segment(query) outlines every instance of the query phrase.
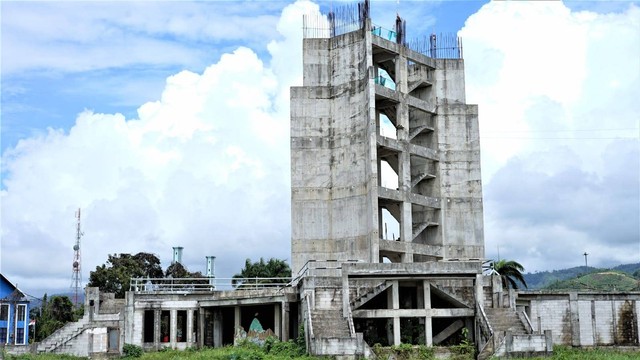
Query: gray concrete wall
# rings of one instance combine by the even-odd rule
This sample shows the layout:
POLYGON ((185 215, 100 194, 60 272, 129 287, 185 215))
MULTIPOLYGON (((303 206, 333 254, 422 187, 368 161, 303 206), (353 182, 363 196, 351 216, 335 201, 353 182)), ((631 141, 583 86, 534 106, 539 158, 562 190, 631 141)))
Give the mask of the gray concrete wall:
POLYGON ((520 292, 517 301, 517 305, 528 307, 529 316, 534 330, 551 330, 553 334, 553 343, 577 346, 596 346, 625 345, 636 346, 640 344, 640 322, 638 316, 640 312, 640 293, 621 293, 617 294, 597 293, 560 293, 520 292))
POLYGON ((346 260, 377 261, 371 257, 371 243, 377 239, 377 218, 371 192, 376 190, 377 173, 372 164, 371 127, 376 128, 369 121, 369 81, 367 67, 367 38, 356 32, 329 39, 304 39, 304 87, 291 88, 291 155, 292 179, 292 269, 295 275, 308 260, 346 260))

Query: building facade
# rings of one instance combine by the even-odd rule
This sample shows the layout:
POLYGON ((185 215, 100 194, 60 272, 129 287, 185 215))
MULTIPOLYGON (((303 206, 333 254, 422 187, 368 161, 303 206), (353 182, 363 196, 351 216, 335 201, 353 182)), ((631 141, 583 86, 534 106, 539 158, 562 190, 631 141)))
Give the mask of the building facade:
POLYGON ((7 279, 4 275, 0 274, 0 344, 11 345, 27 345, 29 342, 29 317, 30 303, 26 295, 7 279))

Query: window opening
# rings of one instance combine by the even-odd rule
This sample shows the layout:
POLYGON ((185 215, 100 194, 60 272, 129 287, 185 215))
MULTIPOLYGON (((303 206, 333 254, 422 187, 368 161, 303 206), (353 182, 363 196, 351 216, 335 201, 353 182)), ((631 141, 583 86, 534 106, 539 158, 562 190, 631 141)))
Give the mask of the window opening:
POLYGON ((186 342, 187 328, 187 311, 185 310, 178 310, 177 313, 176 341, 179 342, 186 342))
POLYGON ((170 341, 170 311, 162 311, 161 314, 161 342, 166 343, 170 341))

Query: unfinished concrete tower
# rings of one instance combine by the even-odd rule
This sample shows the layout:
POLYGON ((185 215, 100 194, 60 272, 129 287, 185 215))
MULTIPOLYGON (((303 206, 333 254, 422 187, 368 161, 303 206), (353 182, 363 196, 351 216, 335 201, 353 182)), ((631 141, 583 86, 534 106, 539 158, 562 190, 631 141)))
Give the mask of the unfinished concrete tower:
MULTIPOLYGON (((360 328, 367 342, 385 340, 392 345, 406 339, 428 344, 444 341, 466 326, 472 333, 475 298, 482 286, 478 282, 484 250, 481 174, 477 106, 465 103, 464 64, 459 40, 455 37, 446 38, 431 36, 412 42, 407 42, 404 21, 398 17, 395 28, 390 30, 371 24, 368 5, 367 1, 318 18, 305 17, 303 50, 304 86, 291 88, 292 243, 292 271, 314 279, 301 287, 309 296, 309 318, 332 318, 330 310, 337 311, 350 331, 343 334, 355 338, 360 328), (401 329, 418 326, 423 330, 415 335, 401 329), (396 223, 397 233, 389 234, 387 222, 396 223)), ((316 341, 317 353, 332 354, 331 345, 316 341)), ((336 334, 325 333, 327 339, 336 334)))
MULTIPOLYGON (((465 104, 464 66, 462 58, 444 59, 429 57, 439 51, 436 38, 430 38, 422 48, 415 50, 405 45, 402 32, 369 27, 370 22, 365 18, 363 29, 327 38, 313 38, 308 28, 304 42, 304 84, 291 90, 292 232, 292 256, 294 273, 309 260, 354 260, 376 263, 385 259, 405 263, 457 259, 482 258, 484 254, 482 197, 477 106, 465 104), (385 233, 383 215, 386 211, 399 223, 399 231, 393 239, 385 233), (391 133, 385 125, 395 127, 391 133)), ((460 56, 457 48, 452 56, 460 56)))

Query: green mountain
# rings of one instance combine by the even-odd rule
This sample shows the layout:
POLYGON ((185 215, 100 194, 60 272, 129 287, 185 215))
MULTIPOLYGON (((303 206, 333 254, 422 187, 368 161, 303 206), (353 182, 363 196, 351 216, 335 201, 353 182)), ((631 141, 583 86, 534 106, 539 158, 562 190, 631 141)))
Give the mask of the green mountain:
POLYGON ((626 264, 617 266, 610 269, 602 269, 582 266, 559 270, 547 271, 523 274, 529 289, 533 290, 546 288, 552 284, 561 281, 579 277, 588 274, 607 271, 611 270, 624 273, 632 277, 636 274, 640 274, 640 263, 636 263, 632 264, 626 264))
POLYGON ((600 272, 587 274, 576 278, 566 280, 558 281, 549 285, 544 288, 546 290, 564 290, 609 291, 640 291, 640 280, 634 278, 625 273, 611 270, 607 270, 600 272))

